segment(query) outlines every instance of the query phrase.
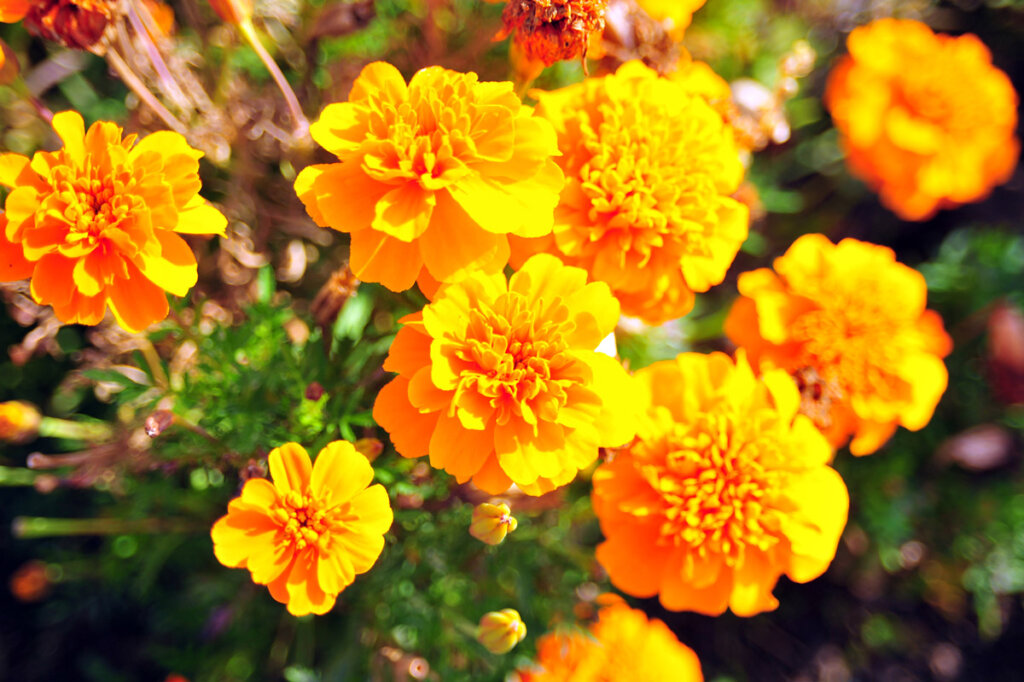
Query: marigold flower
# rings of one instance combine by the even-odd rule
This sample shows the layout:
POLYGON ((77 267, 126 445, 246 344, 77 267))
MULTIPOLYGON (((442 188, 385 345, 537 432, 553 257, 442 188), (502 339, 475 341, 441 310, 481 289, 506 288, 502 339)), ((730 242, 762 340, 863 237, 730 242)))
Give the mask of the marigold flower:
POLYGON ((211 532, 216 558, 227 567, 249 569, 255 583, 267 585, 273 598, 295 616, 327 613, 334 605, 338 594, 375 563, 384 548, 384 535, 392 525, 393 515, 386 490, 380 484, 371 485, 374 473, 367 459, 345 441, 334 441, 321 450, 312 466, 306 450, 294 442, 273 450, 267 458, 273 483, 261 477, 247 480, 240 496, 229 503, 228 514, 214 524, 211 532))
POLYGON ((406 316, 383 367, 399 375, 380 391, 373 410, 374 420, 390 433, 395 448, 405 457, 430 456, 430 465, 448 471, 461 483, 470 479, 489 494, 501 494, 514 482, 528 494, 539 495, 571 481, 579 470, 595 461, 599 448, 623 444, 634 434, 632 397, 636 390, 619 362, 594 350, 618 322, 618 306, 604 283, 587 283, 584 270, 565 266, 549 254, 541 254, 532 258, 506 282, 504 274, 488 275, 476 272, 442 288, 422 312, 406 316))
POLYGON ((120 326, 135 333, 166 317, 169 308, 164 291, 183 297, 198 279, 195 256, 179 234, 223 234, 226 218, 199 196, 198 160, 203 154, 189 146, 182 135, 167 131, 152 133, 136 144, 135 134, 122 139, 122 129, 110 122, 95 122, 86 133, 83 118, 71 110, 54 115, 53 126, 65 145, 58 152, 37 152, 32 160, 14 153, 0 155, 0 184, 12 188, 6 199, 4 236, 0 241, 0 282, 31 276, 31 294, 38 303, 52 306, 57 317, 67 323, 98 324, 109 306, 120 326))
POLYGON ((951 350, 951 342, 937 313, 926 309, 927 288, 923 275, 897 262, 891 249, 848 238, 835 245, 822 235, 814 234, 802 236, 774 264, 774 270, 762 269, 741 274, 737 283, 740 294, 725 323, 726 334, 738 345, 746 348, 753 365, 763 368, 778 367, 794 375, 818 400, 819 415, 807 410, 835 447, 842 446, 853 435, 849 450, 856 455, 870 454, 879 448, 900 425, 915 431, 927 424, 947 385, 948 374, 942 360, 951 350))
POLYGON ((741 350, 734 361, 720 352, 707 355, 688 353, 637 371, 646 410, 635 440, 598 468, 593 477, 593 505, 606 539, 595 552, 616 587, 639 598, 658 595, 664 608, 717 615, 729 608, 739 616, 749 616, 778 606, 771 590, 783 572, 796 582, 806 582, 822 574, 833 559, 848 513, 848 494, 840 475, 827 465, 833 451, 809 418, 798 414, 799 395, 793 380, 781 370, 769 370, 758 380, 741 350))
POLYGON ((490 612, 484 615, 479 623, 477 639, 487 650, 495 654, 503 654, 508 652, 526 637, 526 627, 517 611, 509 607, 500 611, 490 612))
POLYGON ((703 682, 703 676, 698 658, 690 648, 682 644, 662 621, 648 618, 643 612, 621 603, 601 609, 598 620, 590 629, 590 637, 582 633, 548 634, 539 639, 536 666, 518 671, 520 682, 623 682, 665 680, 676 682, 703 682))
POLYGON ((549 66, 561 60, 584 59, 592 45, 599 46, 602 33, 604 29, 607 0, 509 0, 502 15, 504 29, 494 38, 499 41, 512 34, 515 46, 527 60, 549 66))
POLYGON ((472 536, 489 545, 496 545, 501 543, 509 532, 513 532, 517 528, 518 522, 511 514, 509 506, 503 502, 497 505, 486 503, 481 503, 474 508, 470 530, 472 536))
POLYGON ((0 0, 0 22, 11 23, 23 20, 27 29, 39 37, 61 43, 69 48, 88 49, 100 39, 113 16, 117 4, 115 0, 0 0))
POLYGON ((18 443, 28 441, 37 434, 42 418, 38 410, 31 404, 19 401, 0 402, 0 442, 7 442, 18 443))
POLYGON ((508 261, 508 234, 540 236, 550 232, 563 176, 552 159, 558 150, 550 124, 532 116, 513 91, 511 83, 480 83, 475 74, 464 74, 436 67, 420 70, 407 85, 395 67, 378 61, 365 67, 353 87, 348 102, 329 105, 311 129, 313 139, 338 157, 342 163, 309 166, 296 178, 295 189, 316 223, 351 233, 350 268, 360 280, 378 282, 397 292, 411 287, 421 272, 443 282, 472 267, 498 273, 508 261))
POLYGON ((571 265, 585 268, 594 279, 608 283, 626 313, 656 325, 689 312, 695 294, 720 283, 748 232, 748 208, 729 196, 738 188, 744 172, 731 129, 700 94, 690 91, 686 85, 662 78, 640 62, 628 62, 613 75, 592 79, 552 92, 534 92, 539 101, 536 114, 552 122, 556 130, 566 182, 556 211, 553 237, 515 241, 515 262, 534 250, 550 251, 571 265))
POLYGON ((911 20, 881 19, 854 30, 846 41, 850 54, 840 60, 830 74, 824 99, 839 130, 851 170, 878 192, 882 203, 905 220, 925 220, 940 209, 978 200, 1010 177, 1016 165, 1020 145, 1014 134, 1017 126, 1017 95, 1008 76, 992 65, 990 51, 975 35, 967 34, 956 37, 934 33, 926 24, 911 20))

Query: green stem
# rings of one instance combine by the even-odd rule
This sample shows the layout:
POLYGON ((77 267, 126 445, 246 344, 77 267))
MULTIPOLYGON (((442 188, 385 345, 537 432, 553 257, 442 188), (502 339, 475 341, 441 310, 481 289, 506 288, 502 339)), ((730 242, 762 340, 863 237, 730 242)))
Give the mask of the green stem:
POLYGON ((37 517, 17 517, 11 522, 12 535, 21 539, 68 536, 128 534, 133 533, 183 533, 192 531, 194 525, 183 519, 139 519, 135 520, 104 518, 80 519, 37 517))
POLYGON ((36 472, 24 468, 4 467, 0 467, 0 486, 32 486, 37 476, 36 472))
POLYGON ((39 436, 96 442, 108 441, 113 435, 113 430, 108 424, 99 422, 80 422, 50 417, 43 417, 40 423, 39 430, 39 436))

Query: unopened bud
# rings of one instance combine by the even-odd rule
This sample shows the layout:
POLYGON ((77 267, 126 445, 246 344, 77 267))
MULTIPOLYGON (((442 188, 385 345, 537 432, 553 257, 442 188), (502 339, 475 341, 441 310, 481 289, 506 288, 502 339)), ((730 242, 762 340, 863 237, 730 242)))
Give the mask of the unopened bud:
POLYGON ((0 441, 15 443, 27 442, 36 436, 41 422, 42 417, 36 408, 27 402, 17 401, 0 402, 0 441))
POLYGON ((158 410, 145 419, 144 427, 146 434, 151 438, 157 437, 171 425, 173 421, 173 414, 167 410, 158 410))
POLYGON ((236 25, 251 19, 253 12, 253 0, 209 0, 210 5, 223 21, 236 25))
POLYGON ((477 637, 478 641, 491 652, 497 654, 503 654, 508 652, 526 637, 526 627, 517 611, 510 608, 485 614, 480 621, 477 637))
POLYGON ((322 385, 318 382, 314 381, 308 385, 305 391, 305 399, 312 401, 317 401, 324 395, 325 391, 322 385))
POLYGON ((474 508, 470 530, 470 534, 479 540, 490 545, 500 544, 508 534, 517 528, 517 520, 511 515, 509 506, 503 503, 496 505, 483 503, 474 508))
POLYGON ((42 562, 35 560, 26 563, 16 570, 10 579, 10 590, 14 597, 23 602, 33 602, 42 599, 50 592, 51 584, 46 565, 42 562))
POLYGON ((362 438, 355 441, 353 445, 356 451, 361 453, 372 463, 382 452, 384 447, 382 442, 378 439, 374 438, 362 438))

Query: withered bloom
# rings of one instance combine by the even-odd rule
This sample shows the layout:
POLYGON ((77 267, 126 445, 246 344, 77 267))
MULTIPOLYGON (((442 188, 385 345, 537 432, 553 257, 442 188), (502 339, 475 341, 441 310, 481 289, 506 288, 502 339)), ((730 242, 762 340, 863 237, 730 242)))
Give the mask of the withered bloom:
POLYGON ((607 0, 509 0, 503 13, 504 29, 496 36, 499 40, 513 34, 513 41, 529 60, 542 62, 546 67, 560 61, 586 58, 592 35, 598 43, 605 26, 605 15, 607 0))
POLYGON ((88 49, 100 40, 114 14, 117 3, 113 0, 30 0, 27 4, 27 12, 20 17, 7 13, 3 18, 7 23, 23 19, 26 27, 30 32, 45 39, 60 43, 68 47, 79 49, 88 49))

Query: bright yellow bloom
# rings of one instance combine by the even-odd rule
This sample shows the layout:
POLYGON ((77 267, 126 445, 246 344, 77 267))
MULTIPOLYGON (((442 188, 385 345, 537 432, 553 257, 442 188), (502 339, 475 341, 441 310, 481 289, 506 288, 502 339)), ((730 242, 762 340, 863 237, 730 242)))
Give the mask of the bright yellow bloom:
POLYGON ((625 313, 655 324, 684 315, 693 307, 694 295, 720 283, 748 232, 748 209, 730 196, 739 186, 744 171, 730 127, 699 93, 691 92, 685 84, 662 78, 638 61, 624 64, 614 75, 592 79, 552 92, 534 92, 539 100, 537 115, 553 122, 562 154, 558 161, 566 175, 552 238, 515 241, 517 261, 535 250, 549 251, 569 264, 586 269, 594 279, 608 283, 625 313))
POLYGON ((496 505, 484 503, 474 508, 470 530, 472 536, 489 545, 496 545, 501 543, 508 533, 515 531, 518 525, 517 521, 511 514, 509 506, 504 503, 496 505))
POLYGON ((31 276, 31 294, 38 303, 52 306, 57 317, 67 323, 98 324, 109 306, 120 326, 135 333, 167 317, 168 307, 165 291, 183 297, 197 280, 197 265, 192 251, 179 234, 223 234, 227 219, 198 194, 201 184, 198 174, 198 160, 203 154, 191 148, 182 135, 167 131, 150 134, 137 143, 135 134, 122 139, 122 129, 110 122, 95 122, 86 133, 82 117, 75 111, 56 114, 52 124, 65 145, 58 152, 37 152, 32 159, 13 153, 0 155, 0 184, 12 188, 6 199, 4 236, 0 241, 0 282, 31 276))
POLYGON ((35 407, 28 403, 20 401, 0 402, 0 442, 12 442, 16 443, 27 441, 36 435, 41 421, 41 415, 35 407))
POLYGON ((503 654, 510 651, 526 637, 526 627, 517 611, 510 608, 495 612, 490 612, 484 615, 479 623, 477 639, 489 651, 496 654, 503 654))
POLYGON ((380 484, 372 485, 373 470, 367 459, 345 441, 336 441, 325 446, 311 466, 308 453, 297 443, 288 443, 271 451, 268 461, 273 483, 261 478, 247 480, 241 494, 228 505, 228 514, 215 523, 211 532, 216 557, 224 566, 249 569, 255 583, 267 585, 273 598, 284 605, 292 615, 324 614, 334 606, 338 594, 375 563, 384 546, 384 536, 394 520, 386 490, 380 484))
POLYGON ((398 452, 407 457, 430 456, 430 465, 450 472, 460 483, 470 479, 487 493, 501 494, 514 482, 528 494, 539 495, 571 481, 578 471, 596 460, 599 448, 620 445, 634 435, 632 395, 636 392, 619 362, 594 350, 613 329, 618 319, 618 306, 604 283, 587 283, 585 271, 564 265, 551 255, 534 256, 507 281, 503 274, 487 275, 477 272, 442 288, 422 312, 405 317, 383 368, 400 374, 380 391, 373 410, 374 420, 388 431, 398 452))
POLYGON ((848 38, 849 55, 839 61, 830 75, 824 99, 840 132, 851 169, 878 192, 882 203, 906 220, 925 220, 938 210, 982 199, 997 185, 1009 179, 1017 163, 1019 143, 1014 134, 1017 126, 1017 95, 1008 76, 992 65, 990 50, 974 35, 966 34, 956 37, 934 33, 926 24, 911 20, 881 19, 854 30, 848 38))
POLYGON ((309 166, 297 177, 294 188, 317 224, 351 233, 350 269, 363 281, 378 282, 397 292, 411 287, 421 273, 443 283, 474 267, 499 273, 509 257, 508 235, 539 236, 549 234, 563 176, 552 159, 558 149, 550 124, 532 116, 530 108, 522 106, 510 83, 478 82, 477 76, 434 67, 419 70, 407 85, 395 67, 378 61, 365 67, 353 86, 348 102, 329 105, 311 129, 313 139, 340 159, 340 163, 309 166))
POLYGON ((827 465, 833 450, 807 417, 797 414, 800 401, 794 381, 782 371, 772 369, 757 380, 741 350, 735 361, 720 352, 709 355, 687 353, 640 370, 635 376, 643 391, 645 411, 634 442, 618 451, 593 474, 593 505, 606 538, 595 554, 617 588, 639 598, 658 595, 664 608, 717 615, 729 608, 737 615, 749 616, 777 607, 772 589, 783 572, 796 582, 808 582, 824 572, 832 560, 848 516, 848 494, 840 475, 827 465))
POLYGON ((740 294, 725 324, 725 331, 736 344, 746 348, 752 362, 763 369, 777 366, 799 378, 808 400, 805 409, 837 448, 854 435, 850 448, 854 455, 871 454, 887 441, 899 424, 914 431, 926 426, 947 385, 948 374, 942 360, 952 349, 938 313, 926 310, 927 286, 919 272, 897 262, 891 249, 848 238, 836 245, 820 234, 801 236, 774 264, 774 270, 762 269, 741 274, 738 283, 740 294))
POLYGON ((643 612, 621 603, 601 609, 598 621, 590 628, 590 637, 582 633, 550 634, 543 636, 538 643, 537 661, 531 668, 518 671, 520 682, 702 682, 703 676, 698 658, 692 650, 681 643, 663 622, 655 619, 649 620, 643 612))

